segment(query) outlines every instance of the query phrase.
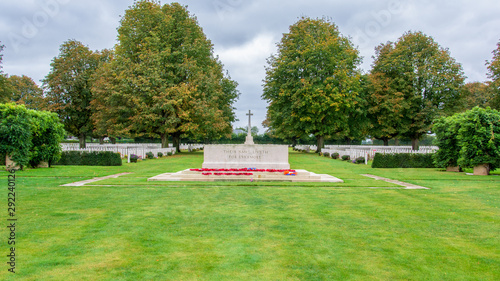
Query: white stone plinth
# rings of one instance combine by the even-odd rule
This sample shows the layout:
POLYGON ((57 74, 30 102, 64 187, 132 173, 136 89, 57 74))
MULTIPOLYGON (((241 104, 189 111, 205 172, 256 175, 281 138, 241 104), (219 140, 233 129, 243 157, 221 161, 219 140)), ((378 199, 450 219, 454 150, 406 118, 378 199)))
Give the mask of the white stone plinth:
POLYGON ((262 145, 230 144, 225 145, 206 145, 204 148, 204 159, 203 168, 225 168, 245 168, 268 169, 290 169, 290 165, 288 162, 288 146, 284 145, 262 145))
POLYGON ((246 138, 246 140, 244 144, 247 145, 252 145, 254 144, 253 137, 252 135, 247 135, 246 138))

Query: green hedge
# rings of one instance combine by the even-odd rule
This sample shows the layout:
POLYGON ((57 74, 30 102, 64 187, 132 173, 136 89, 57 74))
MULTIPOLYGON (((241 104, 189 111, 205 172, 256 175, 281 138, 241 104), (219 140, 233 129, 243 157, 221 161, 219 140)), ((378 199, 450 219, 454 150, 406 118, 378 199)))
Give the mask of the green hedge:
POLYGON ((372 164, 372 168, 435 168, 433 161, 433 154, 404 153, 384 154, 376 153, 372 164))
POLYGON ((66 151, 62 153, 61 158, 55 165, 68 165, 99 166, 121 166, 122 162, 120 154, 111 152, 88 152, 70 151, 66 151))

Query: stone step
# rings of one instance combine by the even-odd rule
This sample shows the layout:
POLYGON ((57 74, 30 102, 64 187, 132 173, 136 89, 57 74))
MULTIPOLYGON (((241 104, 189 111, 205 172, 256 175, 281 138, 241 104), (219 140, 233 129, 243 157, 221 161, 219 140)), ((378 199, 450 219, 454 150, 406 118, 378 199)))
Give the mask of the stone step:
POLYGON ((188 170, 182 171, 175 173, 166 173, 148 179, 148 181, 243 181, 241 182, 250 181, 265 181, 288 182, 343 182, 343 181, 333 176, 324 174, 320 175, 303 170, 297 170, 297 176, 289 176, 279 173, 261 172, 257 172, 252 175, 202 175, 201 172, 192 171, 188 170))

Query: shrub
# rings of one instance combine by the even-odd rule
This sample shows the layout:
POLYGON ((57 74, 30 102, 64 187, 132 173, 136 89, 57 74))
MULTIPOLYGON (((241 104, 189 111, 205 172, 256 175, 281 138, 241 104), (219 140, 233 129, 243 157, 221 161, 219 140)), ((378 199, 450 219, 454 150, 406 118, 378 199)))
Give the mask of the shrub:
POLYGON ((434 154, 403 153, 386 154, 376 153, 372 164, 372 168, 435 168, 433 160, 434 154))
POLYGON ((340 157, 339 153, 335 152, 336 153, 332 153, 332 158, 335 159, 339 159, 339 155, 340 157))
POLYGON ((490 172, 500 167, 500 112, 490 108, 485 109, 476 107, 473 109, 460 114, 462 119, 457 137, 460 150, 459 157, 457 162, 461 167, 470 168, 480 165, 485 164, 489 166, 490 172))
POLYGON ((436 134, 435 145, 439 147, 439 149, 434 155, 434 166, 441 168, 454 167, 458 166, 458 161, 460 154, 460 148, 457 137, 459 128, 461 123, 463 122, 460 115, 454 115, 449 117, 443 117, 436 120, 433 128, 436 134))
POLYGON ((364 164, 365 162, 365 158, 363 157, 359 157, 355 159, 354 162, 356 164, 364 164))
POLYGON ((12 103, 7 104, 0 104, 0 154, 5 155, 9 155, 13 161, 22 167, 28 164, 29 160, 29 153, 33 146, 32 141, 33 136, 32 131, 31 119, 29 111, 23 105, 19 106, 12 103))
POLYGON ((149 159, 154 159, 154 154, 152 152, 148 152, 147 154, 146 152, 146 158, 149 159))
POLYGON ((24 105, 10 104, 0 104, 0 155, 9 155, 13 161, 22 167, 28 164, 35 167, 42 162, 54 163, 59 159, 61 151, 60 143, 63 139, 65 134, 64 127, 59 118, 56 114, 45 111, 28 110, 24 105))
POLYGON ((171 152, 167 152, 167 156, 172 156, 174 154, 171 152))
POLYGON ((325 152, 324 151, 323 156, 328 157, 330 157, 330 153, 329 152, 325 152))
POLYGON ((66 151, 61 154, 61 158, 59 160, 55 165, 71 165, 96 166, 121 166, 122 162, 121 158, 119 154, 107 151, 105 152, 88 152, 70 151, 66 151))
POLYGON ((65 135, 64 125, 61 123, 57 114, 45 111, 38 111, 30 110, 32 118, 32 129, 33 137, 32 141, 33 147, 30 153, 30 157, 29 164, 33 167, 37 167, 41 162, 46 162, 50 165, 58 161, 61 155, 62 151, 60 144, 65 135))
POLYGON ((345 161, 350 160, 350 156, 348 155, 344 155, 341 157, 343 161, 345 161))
POLYGON ((162 152, 158 152, 157 155, 158 159, 159 158, 163 157, 163 153, 162 152))
POLYGON ((141 157, 135 154, 131 154, 130 157, 130 162, 133 163, 137 163, 137 162, 141 157))

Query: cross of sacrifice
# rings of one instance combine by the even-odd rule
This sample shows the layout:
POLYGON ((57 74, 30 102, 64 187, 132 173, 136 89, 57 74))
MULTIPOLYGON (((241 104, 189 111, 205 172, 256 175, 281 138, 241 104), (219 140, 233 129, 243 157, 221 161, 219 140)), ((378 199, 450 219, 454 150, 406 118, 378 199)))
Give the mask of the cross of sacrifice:
POLYGON ((251 110, 249 110, 249 111, 246 115, 250 116, 247 118, 249 118, 248 121, 248 130, 247 135, 251 135, 251 116, 253 116, 253 113, 252 115, 251 110))

